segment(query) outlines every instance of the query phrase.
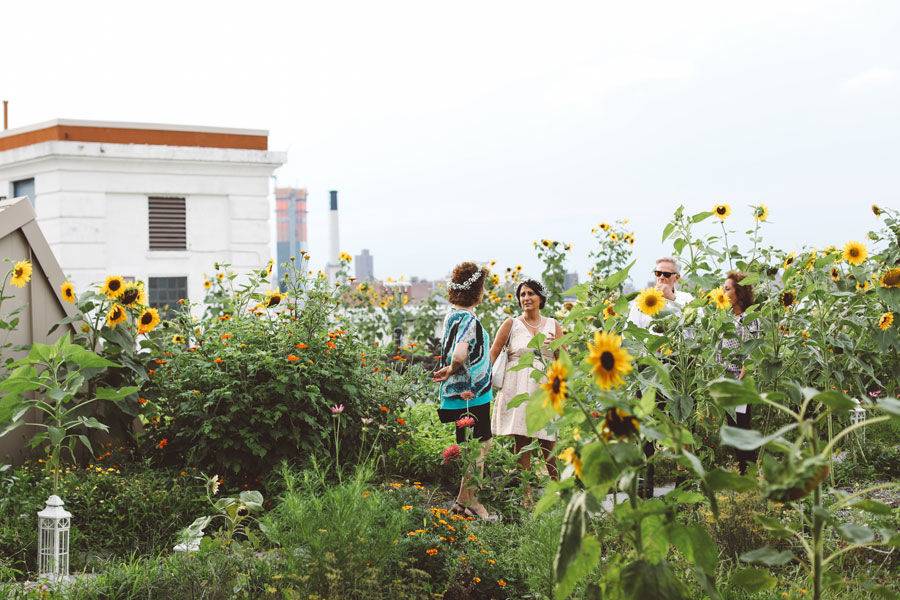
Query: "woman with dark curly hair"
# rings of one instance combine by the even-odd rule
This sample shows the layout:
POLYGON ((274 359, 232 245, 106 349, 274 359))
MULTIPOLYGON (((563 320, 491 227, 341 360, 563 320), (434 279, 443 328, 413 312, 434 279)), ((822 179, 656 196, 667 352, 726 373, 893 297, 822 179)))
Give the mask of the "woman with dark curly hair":
MULTIPOLYGON (((490 337, 474 313, 474 309, 482 300, 487 270, 469 261, 456 265, 447 286, 451 309, 444 321, 441 348, 440 368, 433 374, 433 381, 440 382, 440 407, 438 411, 441 422, 456 424, 456 439, 459 444, 466 441, 469 432, 482 443, 476 464, 477 468, 483 471, 484 460, 490 448, 491 431, 490 416, 490 404, 493 397, 491 385, 491 364, 489 359, 490 337)), ((462 478, 458 495, 452 511, 470 516, 477 516, 485 520, 495 520, 477 498, 470 472, 465 472, 462 478)))
MULTIPOLYGON (((735 319, 735 336, 726 336, 720 342, 717 354, 717 361, 723 365, 727 376, 741 380, 745 374, 744 362, 748 355, 742 348, 746 342, 759 336, 760 325, 758 320, 746 321, 744 312, 755 302, 752 286, 739 283, 747 276, 740 272, 729 272, 723 285, 723 290, 731 305, 731 309, 735 319)), ((735 407, 734 417, 729 413, 725 413, 729 425, 745 429, 751 429, 751 408, 748 404, 735 407)), ((754 451, 736 450, 741 474, 745 473, 748 462, 755 462, 758 454, 754 451)))

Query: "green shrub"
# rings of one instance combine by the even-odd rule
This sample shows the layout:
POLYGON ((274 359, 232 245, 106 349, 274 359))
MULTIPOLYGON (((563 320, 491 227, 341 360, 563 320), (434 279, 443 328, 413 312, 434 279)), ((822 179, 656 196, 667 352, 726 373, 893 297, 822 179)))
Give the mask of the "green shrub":
MULTIPOLYGON (((98 560, 132 555, 147 556, 170 550, 175 543, 177 531, 192 521, 204 507, 202 485, 185 473, 142 468, 138 465, 123 469, 97 464, 81 469, 67 469, 60 478, 60 494, 68 510, 73 513, 70 562, 72 573, 94 566, 98 560)), ((42 509, 51 491, 52 482, 39 465, 26 465, 15 470, 15 481, 4 501, 4 509, 0 514, 0 553, 9 568, 24 571, 34 570, 35 565, 37 534, 37 512, 42 509)))

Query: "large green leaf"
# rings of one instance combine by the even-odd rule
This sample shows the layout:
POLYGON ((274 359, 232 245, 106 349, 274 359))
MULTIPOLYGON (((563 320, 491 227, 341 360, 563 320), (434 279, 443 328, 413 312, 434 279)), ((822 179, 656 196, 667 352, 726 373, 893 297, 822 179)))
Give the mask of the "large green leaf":
POLYGON ((812 400, 824 404, 833 411, 845 411, 850 410, 856 407, 856 403, 848 396, 836 390, 829 390, 815 395, 812 400))
POLYGON ((696 565, 707 575, 715 575, 718 558, 718 547, 705 528, 699 525, 686 526, 676 523, 669 528, 669 536, 673 544, 685 558, 689 562, 696 565))
POLYGON ((733 407, 746 404, 753 404, 762 403, 763 399, 756 390, 751 380, 738 380, 726 378, 720 378, 709 384, 709 389, 711 397, 721 406, 725 408, 733 407))
POLYGON ((743 568, 734 572, 731 578, 730 582, 732 586, 740 588, 749 592, 757 592, 774 588, 778 582, 775 577, 765 570, 754 568, 743 568))
POLYGON ((526 406, 526 426, 529 432, 536 433, 545 427, 556 415, 556 413, 546 400, 548 395, 542 389, 531 396, 526 406))
POLYGON ((554 596, 560 600, 568 597, 577 583, 593 569, 599 560, 600 554, 600 544, 595 538, 586 535, 586 492, 578 491, 572 496, 566 509, 563 521, 558 549, 553 563, 554 581, 554 596))
POLYGON ((622 466, 614 461, 604 443, 597 441, 584 446, 581 452, 582 466, 582 480, 586 486, 591 487, 614 482, 622 470, 622 466))
POLYGON ((653 564, 645 560, 636 560, 628 565, 622 570, 621 579, 623 597, 629 600, 686 600, 688 596, 685 587, 676 577, 665 561, 653 564))
POLYGON ((877 401, 876 406, 885 412, 895 417, 900 417, 900 401, 896 398, 885 397, 877 401))
POLYGON ((631 269, 636 261, 632 261, 622 269, 601 280, 598 285, 604 289, 609 289, 616 288, 626 280, 631 269))
POLYGON ((795 558, 792 552, 786 551, 779 551, 767 546, 746 552, 740 555, 740 560, 745 562, 762 564, 768 566, 778 566, 786 564, 795 558))
POLYGON ((721 440, 723 444, 743 450, 754 450, 772 441, 780 438, 786 433, 798 427, 798 423, 794 423, 785 426, 768 436, 764 436, 757 431, 744 429, 723 425, 720 431, 721 440))
POLYGON ((873 530, 868 527, 852 523, 844 523, 836 528, 839 535, 848 541, 857 544, 865 544, 871 542, 875 539, 875 534, 873 530))
POLYGON ((707 473, 706 481, 712 490, 716 491, 725 490, 744 491, 756 488, 756 482, 754 479, 742 476, 737 473, 717 468, 707 473))
POLYGON ((95 396, 98 400, 105 400, 116 401, 121 400, 135 393, 137 393, 140 388, 137 386, 128 386, 117 389, 104 387, 96 389, 95 396))
POLYGON ((74 363, 82 368, 93 368, 114 367, 119 365, 95 353, 75 344, 70 344, 65 350, 65 358, 69 361, 74 363))
POLYGON ((651 562, 657 563, 665 559, 668 551, 669 541, 665 521, 662 515, 649 515, 641 520, 641 534, 644 546, 643 550, 644 557, 651 562))
POLYGON ((519 406, 529 400, 531 394, 524 392, 513 397, 507 404, 507 408, 511 409, 519 406))

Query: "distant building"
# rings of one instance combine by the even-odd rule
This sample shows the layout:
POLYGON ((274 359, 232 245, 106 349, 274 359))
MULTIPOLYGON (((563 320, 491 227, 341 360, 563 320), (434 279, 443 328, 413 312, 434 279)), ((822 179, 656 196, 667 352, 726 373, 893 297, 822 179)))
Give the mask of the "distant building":
MULTIPOLYGON (((579 284, 579 277, 577 272, 573 272, 569 273, 566 273, 564 281, 563 293, 579 284)), ((570 297, 566 296, 566 300, 574 299, 574 296, 570 297)))
POLYGON ((358 281, 363 282, 374 281, 374 275, 373 258, 368 249, 363 249, 361 254, 355 256, 354 262, 355 268, 355 276, 358 281))
POLYGON ((308 249, 307 212, 307 192, 306 188, 280 187, 275 189, 276 203, 276 248, 278 271, 278 281, 282 281, 284 274, 282 265, 289 262, 291 255, 300 261, 301 252, 308 249))
POLYGON ((268 131, 192 126, 66 120, 60 119, 0 132, 0 196, 25 196, 31 200, 41 229, 61 268, 79 292, 110 274, 146 281, 150 305, 162 306, 183 298, 199 303, 205 298, 204 274, 211 274, 214 261, 229 263, 239 272, 263 267, 271 257, 270 177, 286 161, 286 153, 268 151, 268 131))

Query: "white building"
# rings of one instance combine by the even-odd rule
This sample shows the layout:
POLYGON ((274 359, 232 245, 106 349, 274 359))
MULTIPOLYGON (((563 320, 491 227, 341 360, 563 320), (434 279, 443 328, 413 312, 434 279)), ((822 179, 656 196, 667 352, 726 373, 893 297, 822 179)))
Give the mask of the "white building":
POLYGON ((38 222, 61 267, 79 291, 113 273, 147 282, 150 305, 170 304, 184 296, 197 303, 204 298, 203 275, 212 273, 214 261, 230 263, 239 272, 263 266, 272 256, 272 216, 270 186, 272 173, 286 161, 286 153, 268 151, 268 131, 134 123, 57 120, 0 132, 0 197, 28 196, 34 204, 38 222))

